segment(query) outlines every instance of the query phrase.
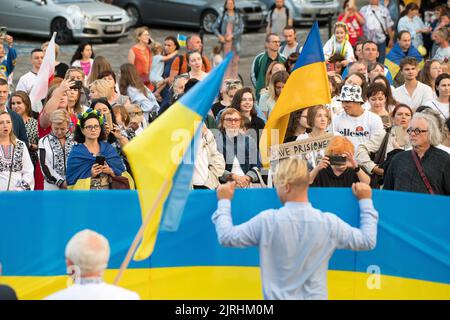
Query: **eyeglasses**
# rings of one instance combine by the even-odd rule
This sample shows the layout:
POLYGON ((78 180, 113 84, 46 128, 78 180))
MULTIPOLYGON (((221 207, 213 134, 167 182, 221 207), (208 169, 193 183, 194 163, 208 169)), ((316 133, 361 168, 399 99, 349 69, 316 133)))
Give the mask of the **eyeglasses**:
POLYGON ((130 117, 141 116, 143 115, 143 112, 141 111, 137 112, 129 112, 129 115, 130 117))
POLYGON ((418 128, 409 128, 408 127, 407 132, 410 136, 413 132, 415 135, 419 135, 419 134, 428 132, 428 130, 422 130, 418 128))
POLYGON ((226 118, 223 120, 229 122, 233 123, 237 123, 241 121, 241 119, 239 118, 226 118))
POLYGON ((99 130, 100 129, 100 125, 87 125, 89 126, 84 126, 85 129, 91 131, 95 130, 99 130))

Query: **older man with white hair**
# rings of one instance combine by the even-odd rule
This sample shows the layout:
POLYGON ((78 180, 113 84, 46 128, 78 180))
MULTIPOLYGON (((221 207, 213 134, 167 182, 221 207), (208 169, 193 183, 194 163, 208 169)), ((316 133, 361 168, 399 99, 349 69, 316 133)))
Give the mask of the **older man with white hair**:
POLYGON ((108 240, 102 235, 91 230, 87 229, 76 233, 67 244, 65 251, 66 261, 68 269, 75 270, 75 283, 67 288, 51 295, 46 298, 48 300, 139 300, 140 298, 138 294, 132 291, 124 289, 114 285, 107 284, 103 282, 103 275, 108 263, 110 254, 110 249, 108 240))
POLYGON ((442 135, 435 121, 430 114, 416 113, 413 118, 407 131, 409 135, 409 139, 413 149, 409 151, 402 152, 394 156, 385 176, 384 185, 383 189, 433 194, 450 195, 450 155, 444 151, 436 148, 442 141, 442 135))

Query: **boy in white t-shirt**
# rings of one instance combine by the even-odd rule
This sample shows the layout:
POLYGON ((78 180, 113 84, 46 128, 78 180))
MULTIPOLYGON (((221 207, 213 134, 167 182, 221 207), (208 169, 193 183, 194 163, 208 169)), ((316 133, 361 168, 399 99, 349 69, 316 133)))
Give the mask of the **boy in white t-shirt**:
POLYGON ((383 124, 381 118, 377 115, 363 108, 362 105, 364 101, 362 97, 362 90, 360 86, 354 85, 344 85, 341 91, 341 95, 339 96, 338 101, 341 101, 344 111, 346 111, 334 118, 334 122, 335 130, 337 131, 343 136, 347 137, 355 145, 355 152, 360 144, 372 138, 374 134, 384 130, 383 124))

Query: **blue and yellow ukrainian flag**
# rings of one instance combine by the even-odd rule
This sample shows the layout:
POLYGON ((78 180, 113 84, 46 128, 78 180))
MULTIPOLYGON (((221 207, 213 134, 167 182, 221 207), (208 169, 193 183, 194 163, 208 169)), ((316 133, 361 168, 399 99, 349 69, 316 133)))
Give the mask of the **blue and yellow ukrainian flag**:
MULTIPOLYGON (((221 87, 223 77, 233 54, 229 54, 219 66, 158 118, 141 134, 123 148, 135 176, 135 182, 139 195, 143 221, 156 201, 158 206, 144 234, 141 244, 134 257, 135 260, 143 260, 150 256, 154 247, 165 202, 172 188, 174 179, 179 169, 184 167, 180 164, 203 120, 210 108, 221 87), (161 196, 159 192, 164 189, 161 196)), ((185 192, 189 192, 188 187, 185 192)))
POLYGON ((177 40, 181 48, 182 47, 186 47, 187 45, 187 36, 181 34, 177 34, 177 40))
POLYGON ((268 151, 271 146, 283 143, 289 121, 290 113, 300 109, 306 108, 314 105, 330 103, 331 99, 327 73, 318 24, 315 22, 307 38, 293 71, 287 81, 268 119, 261 137, 260 144, 260 151, 264 166, 267 167, 269 163, 268 158, 268 151), (278 138, 274 130, 278 130, 278 138))

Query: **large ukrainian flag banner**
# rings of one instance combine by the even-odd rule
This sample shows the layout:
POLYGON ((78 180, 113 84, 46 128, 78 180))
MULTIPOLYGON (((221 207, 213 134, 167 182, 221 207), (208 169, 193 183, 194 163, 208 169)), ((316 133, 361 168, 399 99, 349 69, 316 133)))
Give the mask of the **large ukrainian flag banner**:
MULTIPOLYGON (((140 135, 127 144, 123 149, 127 157, 134 175, 135 182, 139 195, 142 213, 142 221, 145 221, 148 214, 154 214, 144 232, 142 241, 134 256, 134 260, 142 260, 148 258, 153 250, 165 202, 172 188, 174 176, 183 164, 182 161, 197 131, 210 108, 220 89, 225 72, 232 57, 231 52, 218 67, 214 69, 211 73, 159 117, 140 135), (149 212, 156 202, 156 209, 153 213, 149 212)), ((188 187, 185 192, 189 192, 188 187)), ((182 205, 179 210, 183 210, 182 205)))
POLYGON ((260 142, 260 150, 262 161, 265 167, 268 167, 268 153, 271 146, 283 143, 288 125, 290 114, 295 111, 315 105, 331 103, 331 96, 323 51, 318 24, 315 22, 307 38, 293 71, 289 77, 266 123, 260 142))
MULTIPOLYGON (((3 270, 0 283, 11 285, 17 292, 20 299, 40 299, 66 287, 68 283, 64 255, 64 250, 68 241, 76 232, 88 228, 103 234, 110 241, 111 255, 104 281, 111 283, 117 274, 118 269, 141 222, 137 191, 113 191, 37 192, 0 192, 0 261, 3 270)), ((450 217, 448 213, 450 197, 375 190, 374 204, 380 215, 376 248, 372 251, 362 252, 339 250, 335 252, 329 264, 328 283, 330 299, 450 299, 450 217)), ((212 191, 194 191, 190 193, 177 233, 160 231, 152 257, 144 261, 132 261, 119 284, 138 293, 144 299, 262 299, 258 248, 227 248, 219 246, 211 215, 217 207, 216 193, 212 191)), ((359 206, 350 189, 340 188, 312 188, 309 192, 310 201, 316 208, 334 213, 354 227, 359 227, 359 206)), ((274 189, 236 190, 232 205, 234 223, 239 224, 250 219, 262 210, 281 207, 274 189)))

